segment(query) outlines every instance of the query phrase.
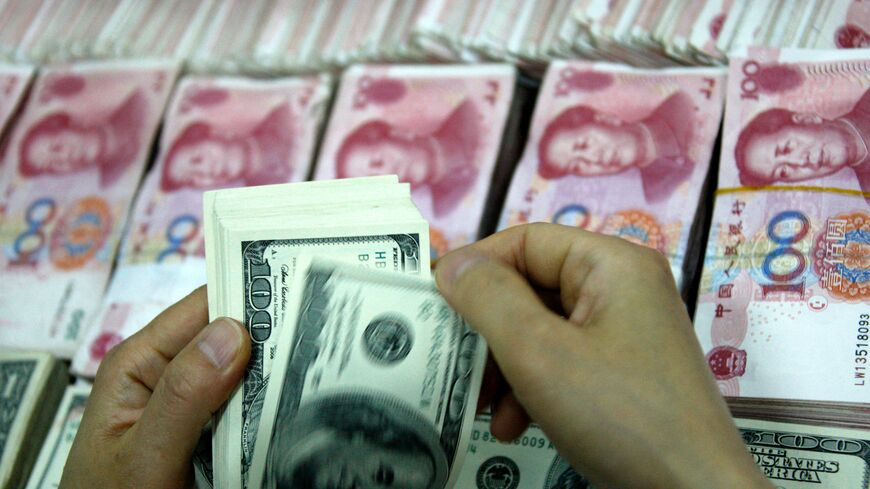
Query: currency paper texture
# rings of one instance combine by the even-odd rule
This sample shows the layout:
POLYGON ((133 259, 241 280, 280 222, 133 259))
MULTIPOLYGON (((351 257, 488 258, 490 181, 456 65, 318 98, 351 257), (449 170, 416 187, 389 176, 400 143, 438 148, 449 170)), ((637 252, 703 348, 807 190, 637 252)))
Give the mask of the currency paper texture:
POLYGON ((870 58, 865 51, 805 51, 751 50, 731 62, 718 191, 695 318, 696 331, 723 394, 738 397, 867 403, 870 398, 866 377, 870 318, 870 214, 867 201, 870 196, 870 58))
POLYGON ((485 344, 443 300, 432 281, 370 271, 316 260, 296 277, 296 293, 289 316, 294 322, 282 332, 278 356, 265 401, 252 471, 251 487, 364 487, 373 483, 428 489, 455 487, 470 433, 486 354, 485 344))
POLYGON ((640 70, 610 64, 558 61, 550 65, 538 97, 527 146, 511 183, 499 227, 504 228, 529 222, 552 222, 617 236, 660 251, 669 258, 675 277, 680 285, 687 249, 721 116, 724 96, 724 72, 717 69, 640 70))
POLYGON ((84 327, 98 307, 127 217, 132 197, 139 184, 153 138, 177 70, 173 63, 116 61, 59 65, 42 70, 32 89, 32 93, 12 132, 4 165, 9 166, 5 209, 0 216, 0 309, 6 312, 0 322, 0 341, 9 346, 44 350, 70 359, 84 332, 84 327))
POLYGON ((431 226, 430 235, 433 256, 439 256, 454 248, 470 243, 477 238, 514 90, 515 68, 505 65, 454 66, 371 66, 357 65, 344 72, 318 161, 315 176, 318 180, 376 175, 398 174, 400 181, 411 183, 413 200, 431 226))
POLYGON ((132 214, 131 224, 118 257, 118 266, 99 311, 74 359, 73 371, 92 378, 102 358, 111 347, 137 331, 163 310, 206 281, 202 216, 202 192, 218 188, 271 184, 305 180, 310 170, 329 95, 329 77, 312 76, 258 81, 250 79, 189 77, 181 81, 169 106, 164 124, 159 155, 141 190, 132 214))

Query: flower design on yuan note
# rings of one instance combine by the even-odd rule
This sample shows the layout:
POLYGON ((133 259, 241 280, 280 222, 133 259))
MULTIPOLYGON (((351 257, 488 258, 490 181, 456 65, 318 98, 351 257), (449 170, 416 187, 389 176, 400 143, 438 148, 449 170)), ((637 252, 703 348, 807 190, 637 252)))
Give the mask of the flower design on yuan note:
POLYGON ((660 225, 654 216, 646 212, 638 210, 628 210, 615 213, 606 218, 600 231, 605 234, 621 237, 631 242, 652 248, 665 253, 665 237, 660 225))
POLYGON ((870 298, 870 216, 862 212, 835 215, 829 218, 825 226, 817 236, 812 251, 813 271, 819 278, 819 286, 825 289, 833 296, 849 301, 861 301, 870 298))

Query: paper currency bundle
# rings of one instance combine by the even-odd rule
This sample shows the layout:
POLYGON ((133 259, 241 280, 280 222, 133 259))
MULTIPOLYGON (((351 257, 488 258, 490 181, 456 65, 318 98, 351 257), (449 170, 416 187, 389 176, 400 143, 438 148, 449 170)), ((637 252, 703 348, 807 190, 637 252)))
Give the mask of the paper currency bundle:
POLYGON ((26 352, 14 352, 6 350, 0 352, 0 391, 3 395, 0 399, 0 488, 7 489, 23 487, 30 473, 57 407, 68 379, 65 365, 46 353, 26 352))
MULTIPOLYGON (((866 476, 870 467, 870 430, 855 430, 738 418, 734 420, 752 456, 759 468, 779 489, 801 489, 811 487, 823 489, 865 489, 869 486, 866 476)), ((501 443, 489 431, 490 415, 482 414, 475 420, 467 457, 461 471, 458 488, 566 489, 594 489, 587 479, 573 469, 558 453, 547 437, 536 424, 532 424, 518 439, 510 443, 501 443)))
POLYGON ((531 222, 552 222, 617 236, 660 251, 668 257, 678 284, 682 284, 688 246, 721 117, 724 92, 724 72, 712 68, 657 70, 639 70, 610 64, 579 62, 557 62, 551 65, 540 91, 525 152, 515 172, 501 216, 500 228, 531 222))
POLYGON ((86 405, 91 389, 90 385, 70 385, 66 389, 59 407, 58 407, 49 431, 46 437, 27 483, 26 489, 56 489, 60 483, 64 467, 83 416, 86 405))
POLYGON ((438 256, 477 239, 488 202, 491 181, 498 171, 497 164, 513 95, 516 73, 514 68, 506 65, 452 66, 369 66, 357 65, 344 72, 318 159, 315 178, 319 180, 377 175, 397 174, 402 182, 410 183, 414 202, 431 225, 430 238, 433 256, 438 256))
POLYGON ((870 388, 867 381, 870 323, 870 212, 870 59, 866 51, 803 51, 751 49, 731 61, 718 190, 695 318, 696 331, 723 394, 732 397, 736 409, 800 420, 801 413, 850 425, 870 423, 870 388))
POLYGON ((375 485, 429 489, 466 487, 458 482, 474 417, 486 353, 485 344, 443 300, 431 280, 316 260, 296 275, 287 318, 291 320, 281 337, 262 412, 248 487, 270 488, 331 486, 360 487, 375 485))
POLYGON ((84 332, 83 328, 96 310, 107 282, 133 195, 140 182, 153 137, 177 70, 171 62, 126 62, 84 63, 43 68, 22 113, 17 119, 3 160, 8 178, 4 195, 5 204, 0 213, 0 271, 0 310, 5 311, 0 330, 0 340, 4 345, 44 350, 68 358, 72 356, 84 332))
POLYGON ((410 199, 410 185, 398 183, 396 176, 376 177, 232 189, 207 192, 204 198, 205 239, 210 317, 227 316, 239 319, 248 328, 252 341, 251 359, 242 384, 221 413, 214 436, 215 483, 217 487, 238 487, 247 483, 254 452, 254 445, 269 379, 281 348, 282 330, 293 326, 294 317, 288 315, 300 292, 292 286, 301 257, 314 255, 373 269, 425 277, 429 276, 428 225, 410 199))
POLYGON ((330 92, 328 76, 266 80, 190 77, 180 81, 165 118, 159 153, 137 199, 109 289, 76 355, 73 370, 80 375, 93 377, 102 358, 110 348, 142 327, 161 311, 206 281, 202 216, 202 192, 216 188, 270 184, 305 180, 310 171, 330 92))

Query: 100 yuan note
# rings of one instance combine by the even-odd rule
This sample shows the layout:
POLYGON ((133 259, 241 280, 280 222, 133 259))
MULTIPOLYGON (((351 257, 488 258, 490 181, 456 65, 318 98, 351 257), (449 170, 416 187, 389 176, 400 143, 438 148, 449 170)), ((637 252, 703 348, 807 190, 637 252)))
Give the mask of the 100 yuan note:
POLYGON ((84 385, 72 385, 67 388, 58 410, 51 428, 46 438, 28 482, 27 489, 57 489, 60 483, 64 467, 83 416, 86 404, 91 390, 90 386, 84 385))
POLYGON ((604 63, 560 61, 550 65, 539 95, 526 149, 513 177, 499 224, 500 228, 531 222, 552 222, 617 236, 660 251, 668 257, 679 284, 692 226, 719 126, 724 95, 724 71, 717 69, 642 70, 604 63))
POLYGON ((293 318, 288 316, 287 308, 296 290, 292 287, 300 256, 310 255, 327 256, 331 259, 369 268, 415 275, 428 275, 429 259, 425 223, 419 226, 371 224, 357 229, 315 229, 293 233, 299 238, 254 240, 241 243, 241 261, 236 269, 237 284, 244 291, 238 296, 246 298, 242 309, 231 317, 243 317, 243 323, 251 325, 252 348, 250 361, 241 387, 231 399, 227 409, 230 450, 234 450, 233 440, 239 441, 242 481, 246 480, 251 462, 263 403, 276 355, 280 351, 278 340, 281 331, 293 318), (268 289, 269 294, 255 294, 268 289))
POLYGON ((309 172, 329 93, 328 77, 313 77, 267 80, 189 77, 180 82, 165 117, 159 155, 139 194, 111 283, 99 311, 74 359, 73 370, 80 375, 93 377, 105 353, 113 346, 137 331, 163 310, 206 281, 204 247, 202 192, 218 188, 283 183, 304 180, 309 172))
POLYGON ((865 403, 870 396, 867 378, 870 281, 870 145, 870 58, 866 51, 821 51, 751 50, 731 61, 718 193, 707 247, 695 321, 696 332, 722 392, 730 396, 865 403))
POLYGON ((392 174, 398 174, 400 181, 411 183, 413 200, 431 226, 432 252, 437 256, 474 241, 477 237, 513 94, 515 68, 505 65, 455 66, 358 66, 350 67, 343 75, 314 175, 318 180, 392 174))
POLYGON ((251 476, 252 488, 361 487, 378 484, 429 489, 455 487, 471 428, 486 352, 485 344, 443 300, 432 281, 381 273, 316 260, 297 275, 286 328, 282 333, 274 377, 266 396, 251 476))
POLYGON ((134 192, 138 186, 177 68, 174 63, 158 61, 113 61, 58 65, 42 69, 28 100, 11 133, 4 156, 8 179, 4 210, 0 210, 0 308, 5 312, 0 321, 0 339, 5 345, 44 350, 70 359, 83 335, 87 320, 95 313, 109 275, 134 192))

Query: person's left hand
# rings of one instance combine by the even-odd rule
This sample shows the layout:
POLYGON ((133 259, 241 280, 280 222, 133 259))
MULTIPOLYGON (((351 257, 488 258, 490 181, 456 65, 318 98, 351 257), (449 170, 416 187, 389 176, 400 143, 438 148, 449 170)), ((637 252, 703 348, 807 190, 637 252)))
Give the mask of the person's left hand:
POLYGON ((208 325, 206 289, 202 286, 157 317, 146 327, 110 351, 101 364, 79 429, 66 464, 60 488, 64 489, 91 488, 150 488, 169 489, 194 487, 191 458, 202 430, 216 410, 224 403, 241 379, 250 354, 250 339, 240 323, 221 317, 208 325))

